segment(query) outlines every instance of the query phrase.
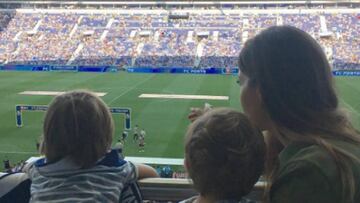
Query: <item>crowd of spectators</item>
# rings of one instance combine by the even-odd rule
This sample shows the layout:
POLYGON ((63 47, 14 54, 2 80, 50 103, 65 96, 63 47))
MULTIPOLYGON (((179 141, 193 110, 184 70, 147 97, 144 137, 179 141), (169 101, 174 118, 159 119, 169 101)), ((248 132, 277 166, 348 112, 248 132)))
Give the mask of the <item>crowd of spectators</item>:
POLYGON ((353 69, 357 67, 359 68, 360 58, 360 41, 359 37, 354 36, 360 36, 360 26, 359 22, 360 20, 360 16, 354 17, 354 15, 348 14, 344 14, 340 16, 332 14, 327 14, 326 17, 328 19, 328 27, 335 35, 335 40, 329 40, 330 46, 333 47, 334 55, 334 61, 340 69, 353 69))
POLYGON ((140 39, 140 43, 145 44, 141 52, 142 53, 138 53, 137 58, 135 62, 135 66, 144 67, 149 66, 153 66, 156 64, 161 67, 190 67, 194 64, 195 54, 195 43, 184 43, 186 40, 187 31, 181 30, 160 30, 156 35, 158 36, 157 39, 150 39, 149 37, 140 39))
MULTIPOLYGON (((264 173, 270 188, 265 190, 264 201, 273 203, 284 202, 334 203, 343 202, 360 202, 360 164, 358 160, 360 153, 359 131, 353 127, 347 113, 341 110, 327 59, 319 44, 308 34, 302 30, 292 26, 275 26, 267 29, 248 41, 238 57, 240 72, 237 82, 242 88, 240 100, 244 113, 228 108, 205 109, 192 107, 188 118, 191 122, 186 131, 184 147, 184 166, 190 177, 194 188, 199 194, 184 200, 180 203, 213 202, 235 202, 244 203, 255 202, 245 198, 259 179, 260 175, 264 173), (253 88, 255 84, 260 88, 253 88)), ((161 168, 159 172, 149 166, 129 162, 122 159, 117 148, 110 150, 114 132, 113 120, 108 106, 92 92, 75 90, 56 96, 51 103, 45 115, 41 140, 40 152, 45 156, 25 165, 22 174, 1 174, 3 184, 0 188, 10 189, 1 191, 0 198, 14 200, 12 194, 31 202, 41 202, 54 201, 61 202, 95 200, 109 202, 143 202, 136 182, 142 178, 159 177, 158 172, 173 178, 173 170, 168 166, 161 168), (21 196, 17 187, 24 185, 18 181, 18 175, 25 176, 27 183, 20 191, 25 192, 30 196, 21 196)), ((11 164, 7 159, 4 163, 6 169, 10 169, 11 164)), ((326 45, 331 44, 325 40, 326 45)))
POLYGON ((360 69, 360 60, 359 35, 359 16, 355 14, 326 14, 322 13, 302 14, 241 14, 237 15, 203 14, 191 14, 188 19, 171 19, 165 14, 149 15, 109 14, 67 14, 63 13, 55 14, 39 14, 10 13, 0 12, 0 19, 0 63, 15 64, 52 64, 63 65, 67 64, 78 65, 113 65, 123 67, 188 67, 209 68, 213 67, 222 68, 237 66, 236 58, 240 51, 245 41, 269 26, 282 24, 295 26, 309 33, 323 45, 332 48, 332 60, 337 69, 360 69), (331 36, 325 40, 320 37, 321 27, 320 16, 325 16, 326 24, 331 36), (198 36, 199 32, 206 32, 208 36, 198 36), (142 35, 143 30, 150 34, 142 35), (198 51, 201 46, 203 51, 198 51))
POLYGON ((3 40, 0 40, 0 63, 2 63, 6 61, 9 52, 10 54, 14 49, 14 45, 11 41, 5 40, 10 38, 11 37, 6 35, 10 35, 12 33, 10 30, 6 32, 4 32, 13 16, 13 13, 7 12, 2 12, 4 13, 0 13, 0 38, 3 40))

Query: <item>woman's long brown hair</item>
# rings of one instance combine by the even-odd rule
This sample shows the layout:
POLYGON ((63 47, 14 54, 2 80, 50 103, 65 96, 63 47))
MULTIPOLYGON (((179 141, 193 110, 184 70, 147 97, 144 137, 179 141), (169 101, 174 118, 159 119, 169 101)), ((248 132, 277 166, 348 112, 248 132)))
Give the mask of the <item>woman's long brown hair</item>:
MULTIPOLYGON (((353 143, 360 143, 359 133, 352 125, 345 113, 340 108, 329 63, 321 47, 312 37, 302 30, 289 26, 274 26, 263 31, 252 39, 248 40, 241 52, 239 58, 239 70, 248 77, 251 85, 256 85, 260 91, 264 108, 280 132, 289 131, 292 136, 287 133, 281 133, 277 135, 290 141, 301 141, 320 146, 328 152, 334 160, 340 175, 342 187, 342 196, 343 202, 352 202, 355 194, 355 188, 354 175, 351 168, 351 161, 360 161, 357 157, 338 146, 332 144, 331 140, 340 140, 353 143)), ((267 160, 265 173, 269 181, 268 193, 275 176, 277 165, 276 155, 267 154, 271 157, 267 160)), ((269 145, 268 152, 274 152, 273 146, 269 145)))

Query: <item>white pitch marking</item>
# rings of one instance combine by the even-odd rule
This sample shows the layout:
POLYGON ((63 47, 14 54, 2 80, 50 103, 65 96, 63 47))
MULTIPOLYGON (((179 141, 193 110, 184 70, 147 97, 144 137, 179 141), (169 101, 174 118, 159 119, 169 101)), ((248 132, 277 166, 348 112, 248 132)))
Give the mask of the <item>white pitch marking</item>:
MULTIPOLYGON (((51 96, 56 96, 64 93, 66 92, 58 91, 22 91, 24 92, 20 92, 19 94, 26 95, 34 95, 51 96)), ((94 94, 101 97, 106 95, 108 93, 104 92, 94 92, 94 94)))
POLYGON ((108 103, 108 105, 112 104, 115 101, 124 95, 136 88, 149 80, 155 76, 155 74, 151 76, 146 79, 141 81, 137 83, 132 87, 128 89, 113 99, 108 103))
POLYGON ((35 152, 23 151, 0 151, 0 155, 1 153, 6 154, 39 154, 39 152, 35 152))
POLYGON ((158 98, 175 99, 190 99, 207 100, 229 100, 229 97, 227 96, 220 96, 202 95, 189 95, 171 94, 142 94, 138 97, 141 98, 158 98))
MULTIPOLYGON (((178 165, 183 165, 183 159, 181 158, 170 158, 150 157, 135 157, 127 156, 126 155, 125 160, 134 162, 138 163, 151 164, 159 164, 178 165)), ((39 152, 19 151, 0 151, 0 154, 25 154, 34 155, 39 154, 39 152)), ((40 158, 42 157, 40 156, 33 156, 28 158, 27 162, 31 162, 40 158)))
MULTIPOLYGON (((125 160, 130 161, 136 163, 150 164, 171 165, 177 165, 182 166, 184 162, 183 163, 183 159, 179 158, 168 158, 150 157, 133 157, 127 156, 126 155, 125 160)), ((26 161, 27 163, 36 161, 38 159, 43 157, 37 156, 35 157, 31 157, 26 161)))
POLYGON ((184 162, 184 160, 180 158, 168 158, 150 157, 131 157, 127 156, 126 155, 125 160, 130 161, 137 163, 150 164, 170 165, 178 165, 182 166, 184 162))

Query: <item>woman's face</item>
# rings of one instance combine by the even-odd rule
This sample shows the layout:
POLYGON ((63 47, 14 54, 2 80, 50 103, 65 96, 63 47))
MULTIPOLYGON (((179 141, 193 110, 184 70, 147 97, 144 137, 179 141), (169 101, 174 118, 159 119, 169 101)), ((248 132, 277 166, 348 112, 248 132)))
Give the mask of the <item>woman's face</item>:
POLYGON ((250 83, 250 79, 244 74, 239 71, 238 80, 238 82, 241 87, 240 101, 244 112, 249 118, 252 123, 256 126, 262 130, 265 130, 265 123, 267 117, 263 109, 261 99, 261 95, 257 85, 255 83, 255 85, 250 83))

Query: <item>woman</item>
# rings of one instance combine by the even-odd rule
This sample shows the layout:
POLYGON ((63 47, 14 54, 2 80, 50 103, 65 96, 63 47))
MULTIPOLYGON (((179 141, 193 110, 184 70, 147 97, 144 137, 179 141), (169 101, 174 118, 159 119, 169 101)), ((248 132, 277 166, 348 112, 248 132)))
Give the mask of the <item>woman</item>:
MULTIPOLYGON (((273 203, 281 202, 336 203, 360 202, 360 143, 359 132, 353 127, 343 111, 339 107, 339 102, 334 87, 330 66, 322 49, 312 37, 303 31, 294 27, 286 26, 275 26, 265 30, 246 43, 239 56, 239 83, 242 87, 241 102, 245 113, 254 124, 262 130, 269 132, 267 138, 267 158, 265 174, 269 184, 266 193, 267 200, 273 203)), ((189 117, 193 120, 194 112, 189 117)))
MULTIPOLYGON (((303 31, 293 27, 283 26, 269 28, 247 42, 239 56, 239 81, 242 86, 241 102, 245 112, 249 117, 260 129, 270 131, 270 140, 279 141, 284 148, 276 159, 268 159, 266 175, 269 179, 270 187, 268 195, 270 202, 360 202, 360 140, 358 131, 354 129, 349 120, 339 108, 339 104, 334 87, 330 66, 322 49, 316 41, 303 31)), ((268 145, 268 150, 273 152, 272 145, 268 145)))

